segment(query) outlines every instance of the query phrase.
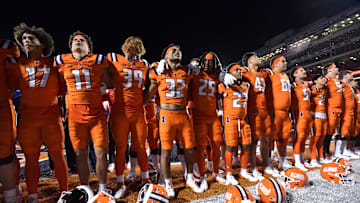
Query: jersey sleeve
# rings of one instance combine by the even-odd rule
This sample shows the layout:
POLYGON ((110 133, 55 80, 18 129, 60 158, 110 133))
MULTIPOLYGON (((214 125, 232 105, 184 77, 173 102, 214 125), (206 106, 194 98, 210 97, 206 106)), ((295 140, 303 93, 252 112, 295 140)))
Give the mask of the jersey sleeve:
POLYGON ((14 42, 10 40, 4 40, 0 41, 0 52, 1 52, 5 53, 8 57, 20 57, 20 52, 18 47, 15 42, 14 42))
POLYGON ((107 58, 106 56, 105 58, 105 56, 101 54, 97 54, 96 60, 95 64, 100 68, 102 69, 104 68, 108 68, 109 66, 109 62, 107 58))
POLYGON ((157 80, 158 78, 158 73, 156 71, 157 66, 153 67, 150 69, 149 75, 149 79, 152 80, 157 80))
POLYGON ((4 62, 6 73, 7 81, 9 86, 13 87, 18 88, 19 83, 20 71, 19 73, 18 62, 18 58, 13 57, 9 57, 4 62))

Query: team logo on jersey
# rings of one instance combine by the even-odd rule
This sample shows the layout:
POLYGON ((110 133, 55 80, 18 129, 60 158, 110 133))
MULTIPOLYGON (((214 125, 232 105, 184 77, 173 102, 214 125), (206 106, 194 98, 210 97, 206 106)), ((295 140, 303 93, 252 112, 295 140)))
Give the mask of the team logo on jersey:
POLYGON ((80 61, 78 64, 78 65, 80 68, 82 64, 81 63, 80 61))
POLYGON ((161 116, 161 123, 166 123, 166 116, 161 116))
POLYGON ((226 123, 230 123, 230 121, 229 117, 226 117, 226 123))

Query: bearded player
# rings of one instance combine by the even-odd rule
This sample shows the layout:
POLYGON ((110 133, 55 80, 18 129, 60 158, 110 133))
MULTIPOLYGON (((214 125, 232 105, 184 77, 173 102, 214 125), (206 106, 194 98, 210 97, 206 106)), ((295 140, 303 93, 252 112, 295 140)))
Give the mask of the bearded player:
POLYGON ((193 78, 193 74, 192 69, 181 65, 182 53, 179 46, 171 44, 164 50, 162 59, 157 67, 151 70, 149 80, 150 78, 150 86, 145 90, 144 94, 145 96, 144 101, 145 105, 158 92, 160 99, 160 120, 159 127, 161 146, 161 159, 160 163, 164 178, 166 190, 170 198, 174 198, 175 194, 170 171, 170 164, 171 152, 173 148, 173 142, 176 137, 184 147, 184 154, 188 172, 186 179, 186 185, 190 187, 195 193, 202 193, 204 190, 197 185, 193 176, 194 153, 195 141, 193 128, 190 117, 186 112, 186 108, 189 96, 191 96, 191 91, 190 84, 193 78))
POLYGON ((201 182, 200 187, 206 191, 208 187, 205 175, 206 170, 204 153, 209 141, 210 141, 211 150, 213 161, 213 180, 222 184, 226 184, 225 180, 219 173, 220 151, 220 146, 223 142, 222 135, 222 128, 220 120, 217 114, 218 104, 220 97, 218 94, 218 86, 220 82, 218 78, 218 74, 220 70, 221 64, 217 55, 213 52, 205 52, 200 58, 200 71, 194 76, 193 83, 192 99, 193 103, 193 110, 192 108, 196 144, 195 159, 199 169, 201 182))

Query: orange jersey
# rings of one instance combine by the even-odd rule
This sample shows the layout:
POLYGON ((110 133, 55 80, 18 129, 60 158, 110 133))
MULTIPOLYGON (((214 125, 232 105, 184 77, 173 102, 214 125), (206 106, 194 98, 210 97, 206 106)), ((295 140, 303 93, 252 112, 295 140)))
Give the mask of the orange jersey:
POLYGON ((193 78, 193 74, 192 69, 185 66, 181 66, 175 71, 168 69, 164 70, 164 73, 160 74, 156 73, 156 68, 152 68, 150 72, 150 80, 156 80, 158 84, 158 92, 160 100, 160 104, 166 104, 164 103, 171 104, 187 106, 187 99, 188 95, 187 94, 190 82, 193 78))
POLYGON ((18 48, 15 43, 9 40, 0 40, 0 106, 4 106, 8 107, 9 103, 9 97, 10 99, 8 88, 8 79, 14 78, 13 77, 13 76, 7 72, 5 63, 7 58, 10 57, 19 57, 20 54, 18 48))
POLYGON ((331 109, 336 109, 340 110, 342 109, 344 104, 343 95, 343 89, 341 84, 337 78, 333 78, 329 76, 326 76, 327 90, 328 108, 331 109))
POLYGON ((102 103, 102 95, 100 91, 101 84, 102 80, 102 69, 108 67, 108 63, 106 59, 103 55, 99 54, 93 54, 91 53, 80 61, 76 60, 71 53, 58 55, 55 58, 54 66, 58 69, 60 73, 64 78, 66 82, 67 88, 67 97, 69 97, 69 104, 93 104, 97 105, 102 103))
POLYGON ((269 107, 271 107, 276 110, 285 110, 285 111, 289 110, 291 103, 291 86, 289 78, 285 73, 280 73, 274 70, 268 69, 265 70, 268 72, 268 76, 267 83, 268 83, 266 92, 272 99, 273 100, 269 102, 273 104, 269 107))
POLYGON ((143 97, 142 93, 147 72, 149 68, 149 65, 147 61, 143 59, 138 62, 135 66, 132 66, 125 57, 119 54, 109 53, 107 57, 110 63, 113 67, 112 71, 113 81, 113 86, 115 90, 115 99, 114 106, 119 105, 124 111, 134 113, 138 111, 143 111, 143 97))
POLYGON ((57 70, 53 67, 53 63, 52 58, 48 57, 34 58, 30 58, 22 57, 18 59, 11 58, 11 63, 9 63, 9 67, 16 70, 17 74, 16 76, 18 83, 17 87, 21 90, 21 109, 23 110, 27 109, 39 114, 43 113, 42 110, 46 110, 47 107, 53 107, 58 105, 59 85, 59 74, 57 70))
POLYGON ((343 92, 344 102, 344 106, 345 114, 351 114, 353 115, 355 111, 356 105, 354 98, 355 98, 355 94, 354 90, 348 83, 344 82, 342 84, 343 92))
POLYGON ((199 74, 195 75, 193 81, 192 85, 193 89, 192 93, 193 97, 193 112, 195 117, 217 116, 216 109, 217 101, 216 96, 217 92, 217 88, 220 82, 217 75, 215 74, 208 74, 204 71, 200 71, 199 74))
POLYGON ((255 109, 259 110, 260 109, 266 110, 267 106, 266 103, 265 94, 265 90, 266 84, 265 82, 267 77, 267 73, 264 71, 255 71, 250 68, 246 67, 245 66, 242 70, 242 75, 244 79, 245 80, 249 82, 251 86, 250 85, 249 94, 249 98, 248 103, 253 105, 249 105, 249 109, 253 110, 255 109))
POLYGON ((223 95, 223 107, 224 117, 229 117, 233 119, 238 119, 242 120, 245 119, 247 110, 247 105, 248 93, 250 84, 246 82, 242 82, 240 85, 234 84, 230 86, 225 85, 224 83, 220 83, 218 89, 219 93, 223 95))
POLYGON ((293 84, 292 88, 294 93, 295 99, 296 100, 291 102, 296 105, 298 113, 299 112, 306 112, 304 111, 310 112, 311 108, 310 101, 311 91, 307 82, 304 82, 304 84, 299 83, 301 82, 294 81, 293 84))
POLYGON ((326 101, 327 103, 326 95, 326 91, 327 93, 326 87, 320 89, 320 88, 315 85, 314 84, 311 88, 311 101, 313 109, 312 108, 313 112, 324 113, 326 113, 327 112, 326 107, 326 101))

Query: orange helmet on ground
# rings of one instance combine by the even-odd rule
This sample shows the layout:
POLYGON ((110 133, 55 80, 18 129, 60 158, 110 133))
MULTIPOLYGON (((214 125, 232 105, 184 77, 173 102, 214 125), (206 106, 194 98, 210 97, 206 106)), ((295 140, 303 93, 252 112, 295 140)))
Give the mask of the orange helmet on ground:
POLYGON ((137 203, 167 203, 169 202, 169 198, 167 193, 165 189, 162 186, 154 184, 148 183, 144 185, 139 192, 138 196, 137 203))
POLYGON ((226 203, 237 203, 235 202, 244 203, 255 203, 255 199, 254 198, 248 190, 244 187, 240 185, 234 185, 236 186, 231 186, 227 191, 225 195, 225 199, 226 203))
POLYGON ((294 189, 304 187, 308 179, 308 177, 306 173, 302 170, 298 168, 289 168, 281 173, 281 177, 279 180, 279 181, 283 186, 287 188, 294 189))
POLYGON ((347 160, 343 158, 336 158, 331 162, 337 163, 345 168, 346 171, 350 173, 352 169, 352 167, 351 163, 347 160))
POLYGON ((108 194, 108 193, 104 191, 101 191, 96 194, 98 195, 96 195, 91 199, 90 199, 89 203, 116 203, 115 198, 110 194, 108 194))
POLYGON ((346 184, 351 183, 351 179, 352 181, 350 174, 346 169, 346 168, 339 164, 334 162, 326 164, 324 164, 320 169, 320 171, 322 178, 330 182, 338 184, 346 184))
POLYGON ((263 179, 257 184, 256 188, 256 192, 258 197, 261 202, 266 203, 281 203, 285 201, 286 194, 284 188, 276 179, 269 177, 263 179))

